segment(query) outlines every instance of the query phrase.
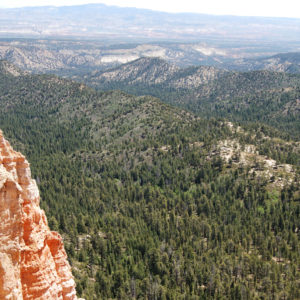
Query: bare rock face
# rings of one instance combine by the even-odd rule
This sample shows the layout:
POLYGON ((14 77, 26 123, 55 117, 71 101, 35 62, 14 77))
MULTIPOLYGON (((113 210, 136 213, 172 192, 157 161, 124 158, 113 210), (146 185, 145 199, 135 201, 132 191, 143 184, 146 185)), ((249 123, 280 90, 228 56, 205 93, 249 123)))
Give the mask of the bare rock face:
POLYGON ((46 217, 44 211, 39 208, 39 192, 35 180, 32 179, 29 164, 23 155, 14 151, 8 142, 4 138, 0 130, 0 299, 77 299, 76 294, 74 281, 64 248, 61 236, 56 232, 51 232, 48 226, 46 217))

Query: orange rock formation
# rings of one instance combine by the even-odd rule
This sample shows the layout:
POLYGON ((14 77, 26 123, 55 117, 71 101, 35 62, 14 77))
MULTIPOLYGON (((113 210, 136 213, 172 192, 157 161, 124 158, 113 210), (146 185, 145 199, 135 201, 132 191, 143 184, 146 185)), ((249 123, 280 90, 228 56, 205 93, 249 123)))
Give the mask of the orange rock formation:
POLYGON ((0 299, 77 299, 76 294, 74 281, 64 248, 62 238, 58 233, 50 231, 44 211, 39 208, 39 192, 35 180, 32 179, 29 164, 23 155, 14 151, 8 142, 4 138, 0 130, 0 299))

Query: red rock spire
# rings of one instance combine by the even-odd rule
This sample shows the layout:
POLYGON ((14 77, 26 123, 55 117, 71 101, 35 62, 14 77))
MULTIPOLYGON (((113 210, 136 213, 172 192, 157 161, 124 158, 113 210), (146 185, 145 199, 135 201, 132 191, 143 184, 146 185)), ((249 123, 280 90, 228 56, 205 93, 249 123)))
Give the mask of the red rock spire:
POLYGON ((75 288, 75 284, 64 248, 61 236, 56 232, 50 231, 44 211, 39 208, 39 192, 35 180, 32 179, 29 164, 23 155, 14 151, 10 145, 4 138, 0 130, 0 299, 58 299, 63 300, 68 299, 77 299, 75 288))

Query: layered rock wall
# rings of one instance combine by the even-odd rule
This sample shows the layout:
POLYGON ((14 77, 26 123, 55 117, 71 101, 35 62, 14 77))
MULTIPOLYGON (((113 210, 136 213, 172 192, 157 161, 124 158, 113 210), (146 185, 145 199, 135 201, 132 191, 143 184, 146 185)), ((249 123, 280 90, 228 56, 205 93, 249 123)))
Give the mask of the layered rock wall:
POLYGON ((64 248, 62 238, 58 233, 50 231, 44 211, 39 208, 39 192, 36 183, 31 177, 29 165, 24 156, 19 153, 14 151, 10 145, 4 138, 0 130, 0 299, 77 299, 75 289, 75 284, 64 248))

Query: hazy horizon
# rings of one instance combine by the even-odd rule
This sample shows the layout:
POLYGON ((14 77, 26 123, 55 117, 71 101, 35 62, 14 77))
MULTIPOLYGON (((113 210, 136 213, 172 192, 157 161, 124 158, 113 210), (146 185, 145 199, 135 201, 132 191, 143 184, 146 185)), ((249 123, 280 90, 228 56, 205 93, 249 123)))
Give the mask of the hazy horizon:
POLYGON ((293 18, 300 18, 300 3, 294 0, 286 0, 284 7, 281 1, 272 1, 268 0, 263 2, 259 0, 248 1, 244 1, 228 0, 230 1, 213 0, 208 3, 198 3, 191 0, 186 0, 183 4, 182 2, 174 3, 170 1, 164 1, 164 2, 156 0, 150 2, 144 0, 140 1, 134 0, 104 0, 100 1, 96 0, 46 0, 42 2, 35 0, 26 0, 21 2, 17 0, 11 0, 8 4, 7 1, 0 0, 0 8, 15 8, 41 6, 73 6, 89 4, 104 4, 109 6, 130 7, 138 8, 171 13, 196 13, 203 14, 220 15, 264 17, 293 18))

